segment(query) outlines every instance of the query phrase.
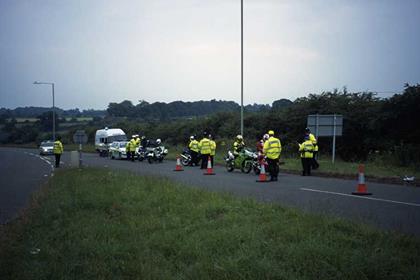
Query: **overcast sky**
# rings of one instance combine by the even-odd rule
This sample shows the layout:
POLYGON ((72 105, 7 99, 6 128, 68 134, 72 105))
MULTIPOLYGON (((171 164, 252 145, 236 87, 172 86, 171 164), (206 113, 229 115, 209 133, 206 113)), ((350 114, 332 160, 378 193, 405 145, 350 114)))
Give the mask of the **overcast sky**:
MULTIPOLYGON (((61 108, 106 109, 109 103, 130 100, 135 104, 142 99, 151 102, 191 101, 217 99, 230 100, 240 103, 240 0, 118 0, 0 0, 0 107, 14 108, 20 106, 52 106, 51 89, 46 85, 32 85, 35 80, 55 83, 56 106, 61 108)), ((291 99, 347 86, 349 91, 402 91, 404 83, 420 83, 420 0, 352 0, 344 1, 306 0, 244 0, 244 104, 257 103, 270 104, 275 100, 283 98, 291 99)), ((379 93, 380 97, 389 97, 392 93, 379 93)))

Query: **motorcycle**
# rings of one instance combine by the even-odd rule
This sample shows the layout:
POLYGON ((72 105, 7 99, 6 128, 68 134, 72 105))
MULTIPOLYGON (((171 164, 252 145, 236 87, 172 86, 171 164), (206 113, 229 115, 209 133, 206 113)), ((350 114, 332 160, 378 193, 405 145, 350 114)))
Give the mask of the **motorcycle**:
POLYGON ((151 164, 155 162, 162 162, 164 158, 168 153, 168 150, 163 146, 158 146, 147 152, 146 157, 150 165, 151 164))
POLYGON ((146 159, 146 156, 148 152, 147 149, 146 149, 142 147, 141 147, 136 151, 137 159, 140 161, 144 161, 142 160, 146 159))
MULTIPOLYGON (((186 148, 184 148, 184 149, 180 156, 181 156, 181 163, 183 166, 187 166, 191 164, 192 158, 190 149, 186 148)), ((199 165, 200 159, 200 154, 198 154, 197 157, 197 163, 195 164, 199 165)))
POLYGON ((235 158, 234 154, 230 151, 229 150, 226 159, 225 157, 226 164, 226 168, 228 172, 231 172, 235 169, 239 169, 244 173, 249 173, 253 168, 257 164, 253 162, 258 162, 258 157, 256 153, 251 151, 251 150, 245 148, 242 152, 240 152, 238 156, 235 158))

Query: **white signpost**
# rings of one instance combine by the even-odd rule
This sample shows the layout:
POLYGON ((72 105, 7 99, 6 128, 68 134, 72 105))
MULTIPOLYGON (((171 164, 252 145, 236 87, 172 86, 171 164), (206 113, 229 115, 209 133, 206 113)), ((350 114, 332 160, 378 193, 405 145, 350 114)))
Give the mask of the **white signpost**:
POLYGON ((82 152, 82 144, 86 144, 88 140, 88 137, 84 130, 77 130, 73 136, 73 140, 75 144, 79 144, 79 168, 83 167, 82 166, 82 155, 81 150, 82 152))
POLYGON ((315 114, 317 115, 308 115, 307 122, 307 127, 314 133, 316 138, 323 136, 333 136, 332 159, 333 164, 335 160, 335 152, 336 136, 342 136, 343 124, 343 116, 334 114, 332 115, 321 115, 315 114))

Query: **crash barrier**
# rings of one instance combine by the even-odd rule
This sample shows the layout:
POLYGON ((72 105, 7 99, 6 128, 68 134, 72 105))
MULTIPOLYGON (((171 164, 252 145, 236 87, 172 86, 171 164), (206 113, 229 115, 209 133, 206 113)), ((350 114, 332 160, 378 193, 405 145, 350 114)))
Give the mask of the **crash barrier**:
POLYGON ((207 169, 206 173, 202 173, 205 175, 215 175, 215 172, 214 174, 213 169, 211 163, 211 159, 209 155, 208 160, 207 169))
POLYGON ((263 161, 261 164, 261 169, 258 180, 255 181, 258 182, 270 182, 266 180, 268 179, 267 178, 265 170, 265 164, 263 161))
POLYGON ((180 157, 179 155, 175 158, 177 159, 176 162, 176 169, 175 167, 174 171, 184 171, 182 166, 181 164, 180 157))
POLYGON ((364 174, 365 170, 365 166, 362 164, 360 164, 358 170, 358 183, 357 187, 356 192, 352 192, 353 195, 369 195, 373 194, 367 191, 367 187, 365 182, 365 178, 364 174))

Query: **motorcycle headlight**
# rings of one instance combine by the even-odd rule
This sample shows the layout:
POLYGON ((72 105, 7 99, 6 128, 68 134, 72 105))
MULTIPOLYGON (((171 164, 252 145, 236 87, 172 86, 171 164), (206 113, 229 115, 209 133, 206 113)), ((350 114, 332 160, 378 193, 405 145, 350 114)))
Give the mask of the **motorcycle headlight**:
POLYGON ((168 149, 164 149, 164 154, 167 154, 168 153, 168 149))

